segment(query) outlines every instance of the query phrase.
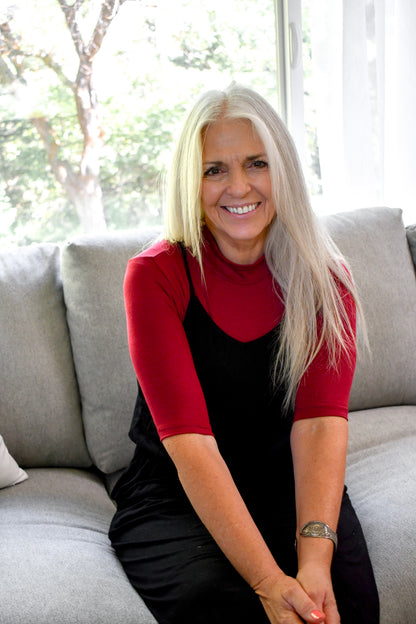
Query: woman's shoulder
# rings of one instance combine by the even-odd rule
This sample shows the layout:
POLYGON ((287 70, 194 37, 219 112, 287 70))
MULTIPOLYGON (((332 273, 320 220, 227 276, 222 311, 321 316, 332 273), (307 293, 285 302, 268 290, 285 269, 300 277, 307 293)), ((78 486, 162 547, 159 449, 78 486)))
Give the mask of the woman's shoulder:
POLYGON ((133 272, 134 273, 143 271, 157 274, 159 272, 170 274, 172 271, 174 274, 183 263, 181 250, 179 244, 173 244, 165 240, 158 240, 129 260, 127 267, 127 273, 133 272))
POLYGON ((131 258, 130 262, 141 262, 139 261, 146 258, 161 259, 166 257, 170 257, 180 253, 180 248, 179 244, 170 242, 164 239, 158 239, 149 246, 144 249, 139 253, 132 258, 131 258))
POLYGON ((126 297, 136 297, 143 294, 147 300, 151 299, 155 302, 167 297, 182 313, 189 297, 188 281, 181 250, 179 244, 173 244, 165 240, 160 240, 129 260, 126 271, 124 287, 126 297))

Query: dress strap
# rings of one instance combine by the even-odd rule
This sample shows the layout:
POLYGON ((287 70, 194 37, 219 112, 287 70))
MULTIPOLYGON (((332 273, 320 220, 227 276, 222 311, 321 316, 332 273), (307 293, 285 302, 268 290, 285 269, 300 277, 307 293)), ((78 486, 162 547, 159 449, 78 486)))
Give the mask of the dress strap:
POLYGON ((183 258, 186 272, 188 279, 190 290, 191 297, 192 295, 193 297, 195 293, 191 276, 188 263, 187 258, 186 250, 184 245, 183 242, 179 242, 179 244, 183 258))

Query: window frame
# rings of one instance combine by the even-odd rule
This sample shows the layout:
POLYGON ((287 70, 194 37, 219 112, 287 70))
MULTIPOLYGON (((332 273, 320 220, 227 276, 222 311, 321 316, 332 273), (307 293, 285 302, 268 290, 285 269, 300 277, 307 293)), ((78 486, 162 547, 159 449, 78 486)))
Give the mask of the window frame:
POLYGON ((306 162, 304 111, 304 87, 302 53, 302 11, 301 0, 275 0, 276 34, 276 59, 278 102, 279 114, 285 122, 295 142, 302 164, 306 162))

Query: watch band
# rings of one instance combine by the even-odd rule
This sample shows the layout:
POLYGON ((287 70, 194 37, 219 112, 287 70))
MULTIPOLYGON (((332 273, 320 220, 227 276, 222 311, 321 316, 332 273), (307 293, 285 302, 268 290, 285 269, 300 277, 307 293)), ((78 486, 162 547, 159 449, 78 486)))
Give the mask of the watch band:
POLYGON ((307 537, 314 537, 330 539, 334 545, 334 552, 336 551, 338 543, 338 539, 337 535, 328 525, 323 522, 319 521, 310 521, 303 526, 300 531, 300 536, 307 537))

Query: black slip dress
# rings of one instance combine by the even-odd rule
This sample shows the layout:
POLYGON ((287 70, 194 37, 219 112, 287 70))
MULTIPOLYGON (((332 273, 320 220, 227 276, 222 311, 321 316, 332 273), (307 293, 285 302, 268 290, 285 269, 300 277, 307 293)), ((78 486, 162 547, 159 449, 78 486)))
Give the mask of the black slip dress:
MULTIPOLYGON (((268 620, 258 597, 226 559, 194 511, 179 481, 175 467, 160 441, 147 404, 139 387, 130 433, 136 448, 132 461, 115 486, 112 495, 118 506, 108 535, 132 584, 160 624, 266 624, 268 620)), ((181 246, 190 288, 190 298, 184 322, 184 327, 207 405, 211 426, 220 451, 253 518, 280 567, 289 575, 296 576, 297 560, 294 544, 296 528, 295 492, 290 440, 293 414, 283 413, 284 388, 272 386, 270 372, 271 362, 279 337, 279 327, 251 342, 241 342, 224 333, 213 321, 195 295, 184 248, 181 246)), ((370 562, 361 528, 345 491, 338 530, 340 544, 333 563, 334 588, 340 609, 344 611, 342 624, 378 624, 378 599, 370 562), (349 557, 346 565, 342 562, 344 549, 349 557)))

